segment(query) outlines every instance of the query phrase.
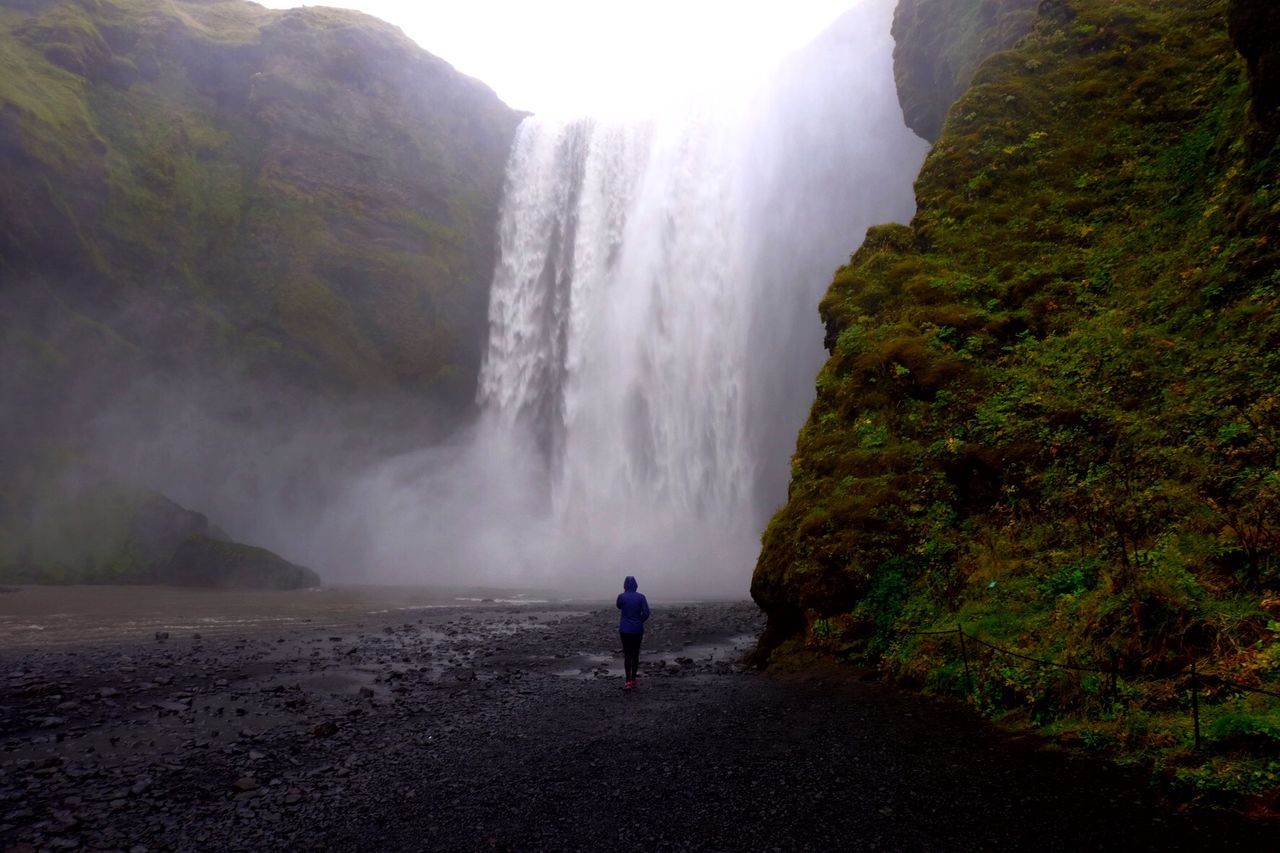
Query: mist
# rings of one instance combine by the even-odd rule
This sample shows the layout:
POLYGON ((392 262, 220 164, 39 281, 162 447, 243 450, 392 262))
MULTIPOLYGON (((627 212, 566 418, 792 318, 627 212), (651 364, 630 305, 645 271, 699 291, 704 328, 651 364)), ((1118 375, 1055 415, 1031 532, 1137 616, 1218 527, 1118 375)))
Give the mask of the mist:
POLYGON ((644 121, 526 119, 512 149, 499 230, 500 253, 491 293, 489 340, 474 409, 458 412, 429 401, 381 397, 341 403, 255 382, 175 382, 159 378, 133 384, 91 421, 92 471, 155 490, 204 513, 237 540, 264 546, 317 570, 330 583, 479 585, 545 589, 583 600, 611 595, 629 573, 658 598, 743 597, 747 591, 763 525, 785 494, 796 433, 806 417, 823 354, 816 305, 832 276, 874 223, 907 220, 915 210, 910 186, 928 146, 904 127, 892 77, 891 0, 873 0, 855 7, 826 34, 782 64, 766 86, 734 100, 686 104, 644 121))

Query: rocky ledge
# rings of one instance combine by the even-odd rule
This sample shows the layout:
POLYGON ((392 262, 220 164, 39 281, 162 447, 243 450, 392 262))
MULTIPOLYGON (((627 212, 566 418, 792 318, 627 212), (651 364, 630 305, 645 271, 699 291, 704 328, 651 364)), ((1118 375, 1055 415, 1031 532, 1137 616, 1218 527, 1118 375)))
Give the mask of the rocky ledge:
POLYGON ((288 590, 320 586, 320 578, 313 570, 292 563, 266 549, 204 536, 193 536, 182 542, 159 574, 160 582, 176 586, 288 590))

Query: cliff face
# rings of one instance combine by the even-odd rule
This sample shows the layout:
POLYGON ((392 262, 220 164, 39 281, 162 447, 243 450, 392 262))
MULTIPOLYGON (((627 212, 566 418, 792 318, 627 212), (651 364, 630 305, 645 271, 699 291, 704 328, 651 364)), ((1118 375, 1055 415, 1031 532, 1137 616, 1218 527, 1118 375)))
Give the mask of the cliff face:
MULTIPOLYGON (((917 182, 918 213, 911 224, 875 227, 821 303, 831 355, 817 380, 817 400, 797 442, 788 500, 765 532, 751 593, 770 616, 761 654, 786 646, 890 657, 901 671, 926 681, 951 664, 900 639, 904 630, 967 624, 990 638, 1043 656, 1115 661, 1135 672, 1157 670, 1267 635, 1266 591, 1280 585, 1280 243, 1280 200, 1273 182, 1280 162, 1274 144, 1249 143, 1256 119, 1268 116, 1265 46, 1232 45, 1226 1, 1055 0, 1041 4, 1032 30, 1017 46, 988 58, 952 110, 917 182)), ((950 31, 974 39, 942 19, 899 46, 900 57, 947 54, 931 40, 950 31)), ((938 79, 932 65, 900 74, 899 80, 938 79)), ((900 19, 924 7, 904 1, 900 19)), ((1009 696, 1032 688, 1008 683, 1009 696)))
POLYGON ((895 12, 892 31, 895 42, 895 76, 906 125, 930 143, 937 140, 949 109, 968 87, 980 63, 993 53, 1010 48, 1031 30, 1039 0, 900 0, 895 12))
POLYGON ((395 28, 357 13, 318 8, 277 12, 235 0, 2 0, 0 9, 0 314, 6 372, 57 381, 85 365, 133 363, 130 370, 183 368, 259 375, 330 389, 397 385, 468 401, 485 337, 487 290, 494 259, 494 225, 508 146, 519 118, 482 85, 419 49, 395 28))
MULTIPOLYGON (((206 401, 264 462, 276 454, 263 428, 277 441, 336 422, 335 412, 359 400, 396 420, 399 431, 423 430, 421 411, 468 411, 487 333, 487 296, 496 252, 496 220, 508 149, 520 118, 483 85, 420 49, 395 28, 359 13, 323 8, 271 11, 241 0, 0 0, 0 471, 0 568, 26 577, 129 578, 146 568, 116 544, 130 540, 124 512, 92 513, 85 503, 128 504, 84 495, 124 494, 108 481, 131 472, 83 470, 105 439, 144 459, 174 450, 146 452, 144 434, 192 434, 186 453, 202 445, 189 410, 206 401), (88 525, 103 547, 64 560, 43 546, 88 525), (105 419, 129 411, 126 427, 105 419)), ((355 449, 373 446, 380 431, 353 432, 355 449)), ((334 461, 323 457, 296 467, 319 475, 334 461)), ((315 491, 314 478, 289 487, 296 496, 315 491)), ((212 457, 201 478, 226 476, 212 457)))

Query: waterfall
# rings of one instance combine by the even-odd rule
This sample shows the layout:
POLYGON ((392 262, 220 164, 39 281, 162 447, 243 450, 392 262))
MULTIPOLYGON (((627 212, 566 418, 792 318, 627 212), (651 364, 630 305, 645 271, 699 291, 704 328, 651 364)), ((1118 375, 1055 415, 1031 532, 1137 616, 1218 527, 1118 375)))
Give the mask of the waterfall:
POLYGON ((745 437, 746 328, 752 305, 743 287, 745 236, 733 185, 733 145, 724 123, 688 120, 670 127, 546 121, 533 117, 521 125, 512 154, 507 200, 500 227, 501 257, 492 288, 490 343, 480 379, 479 399, 484 415, 531 433, 547 467, 552 511, 567 525, 595 524, 605 506, 621 511, 661 512, 666 526, 737 510, 751 491, 753 465, 745 437))
MULTIPOLYGON (((492 282, 487 348, 477 386, 478 418, 441 438, 461 417, 451 410, 434 419, 433 403, 382 398, 298 412, 298 401, 272 399, 283 415, 273 431, 246 428, 231 404, 220 386, 167 403, 162 425, 135 426, 136 413, 157 410, 149 397, 171 401, 170 391, 145 389, 97 428, 103 447, 129 446, 112 465, 216 518, 246 541, 260 542, 320 571, 328 581, 540 587, 578 598, 608 596, 631 573, 656 602, 682 595, 745 596, 765 523, 786 497, 791 455, 814 396, 814 379, 824 359, 817 302, 871 224, 908 220, 914 212, 912 185, 928 146, 904 126, 893 77, 891 21, 896 0, 861 0, 821 36, 735 92, 700 98, 642 121, 530 117, 520 126, 510 152, 492 282)), ((459 281, 433 295, 444 298, 476 283, 459 281)))
POLYGON ((489 341, 478 391, 483 435, 514 453, 512 488, 527 488, 538 534, 523 539, 536 574, 658 572, 674 585, 701 590, 746 588, 763 521, 783 496, 790 448, 812 396, 813 378, 822 359, 816 304, 830 277, 872 223, 909 218, 913 208, 910 186, 926 147, 904 128, 892 80, 889 2, 870 2, 858 7, 778 71, 767 87, 735 102, 702 103, 641 123, 526 118, 513 144, 499 229, 500 255, 492 284, 489 341))
POLYGON ((489 338, 477 391, 480 416, 471 428, 447 442, 387 459, 354 478, 292 551, 333 577, 551 588, 576 597, 608 595, 630 573, 659 600, 681 595, 745 596, 764 524, 785 497, 795 439, 812 402, 824 335, 815 308, 832 277, 874 223, 908 220, 915 209, 911 186, 928 146, 904 127, 892 75, 891 0, 865 0, 761 82, 642 121, 525 119, 512 146, 499 226, 499 256, 492 279, 489 338))

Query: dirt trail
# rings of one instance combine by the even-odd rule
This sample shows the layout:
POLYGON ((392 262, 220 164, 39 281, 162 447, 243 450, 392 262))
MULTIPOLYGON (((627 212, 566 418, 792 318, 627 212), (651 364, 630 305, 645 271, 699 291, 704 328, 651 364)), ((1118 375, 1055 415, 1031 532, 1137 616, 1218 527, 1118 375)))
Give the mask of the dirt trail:
POLYGON ((1176 815, 1143 783, 1095 761, 1037 751, 996 731, 955 706, 828 674, 783 679, 747 671, 734 660, 761 622, 752 605, 703 604, 654 610, 637 692, 621 691, 613 613, 606 610, 503 608, 445 611, 343 631, 206 639, 175 637, 163 643, 0 654, 0 849, 377 850, 1261 850, 1270 849, 1277 830, 1217 814, 1176 815))

